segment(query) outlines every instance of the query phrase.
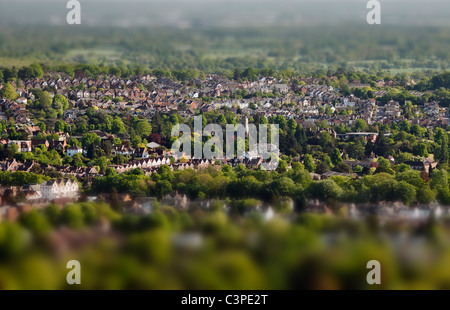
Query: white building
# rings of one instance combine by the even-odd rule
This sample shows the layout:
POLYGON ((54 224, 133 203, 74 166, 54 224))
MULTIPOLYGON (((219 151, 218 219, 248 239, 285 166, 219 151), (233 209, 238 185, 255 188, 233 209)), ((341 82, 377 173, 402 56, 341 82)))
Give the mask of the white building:
POLYGON ((42 198, 46 199, 50 201, 54 199, 61 198, 77 198, 79 194, 79 187, 77 181, 67 178, 62 179, 51 180, 41 184, 41 192, 42 198))
POLYGON ((123 155, 125 156, 134 154, 134 149, 130 147, 128 147, 121 145, 123 146, 116 146, 111 150, 111 154, 114 155, 123 155))
POLYGON ((67 149, 67 154, 70 158, 71 157, 77 154, 81 154, 83 153, 83 149, 75 145, 71 146, 71 147, 67 149))

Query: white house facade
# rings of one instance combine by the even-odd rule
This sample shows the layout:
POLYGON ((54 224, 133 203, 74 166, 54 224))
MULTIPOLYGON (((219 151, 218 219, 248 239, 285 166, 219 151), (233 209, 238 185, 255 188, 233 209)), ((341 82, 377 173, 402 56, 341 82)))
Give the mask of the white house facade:
POLYGON ((41 192, 42 198, 46 199, 50 201, 54 199, 63 198, 77 198, 79 194, 79 186, 77 181, 67 178, 62 179, 51 180, 41 184, 41 192))
POLYGON ((73 146, 67 149, 67 155, 71 157, 77 154, 81 154, 83 153, 83 149, 75 145, 73 145, 73 146))

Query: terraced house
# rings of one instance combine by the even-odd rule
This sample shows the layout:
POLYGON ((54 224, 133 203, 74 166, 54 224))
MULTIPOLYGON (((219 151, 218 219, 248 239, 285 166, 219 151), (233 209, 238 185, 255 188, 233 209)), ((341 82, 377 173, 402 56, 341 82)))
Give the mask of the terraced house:
POLYGON ((41 184, 41 192, 42 198, 46 199, 49 201, 56 199, 63 198, 77 198, 79 194, 79 187, 77 181, 67 178, 62 179, 56 179, 45 182, 41 184))

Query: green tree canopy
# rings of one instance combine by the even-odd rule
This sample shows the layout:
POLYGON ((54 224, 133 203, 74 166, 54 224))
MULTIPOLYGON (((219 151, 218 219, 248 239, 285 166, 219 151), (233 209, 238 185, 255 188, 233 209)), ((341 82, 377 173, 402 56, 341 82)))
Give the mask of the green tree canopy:
POLYGON ((18 98, 18 94, 14 88, 11 83, 8 82, 3 89, 2 88, 1 94, 3 98, 6 98, 12 101, 14 101, 18 98))

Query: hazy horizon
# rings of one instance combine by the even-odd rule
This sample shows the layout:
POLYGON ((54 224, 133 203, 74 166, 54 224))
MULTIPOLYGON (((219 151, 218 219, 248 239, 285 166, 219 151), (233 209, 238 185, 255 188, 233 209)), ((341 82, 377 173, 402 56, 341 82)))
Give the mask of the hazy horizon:
MULTIPOLYGON (((266 0, 193 0, 188 1, 176 0, 154 0, 150 1, 138 0, 127 1, 115 0, 92 0, 86 1, 80 0, 82 11, 82 24, 88 26, 141 27, 173 27, 186 29, 200 27, 241 27, 250 26, 255 27, 276 26, 333 25, 347 23, 362 24, 366 23, 366 15, 368 11, 365 0, 346 0, 338 2, 334 0, 306 0, 302 1, 284 0, 275 2, 266 0)), ((396 0, 387 2, 381 0, 382 10, 382 25, 431 26, 450 26, 450 20, 447 16, 450 12, 450 2, 445 0, 417 1, 396 0)), ((68 1, 60 0, 46 0, 42 1, 22 0, 8 1, 0 0, 0 25, 65 25, 67 12, 66 5, 68 1)))

